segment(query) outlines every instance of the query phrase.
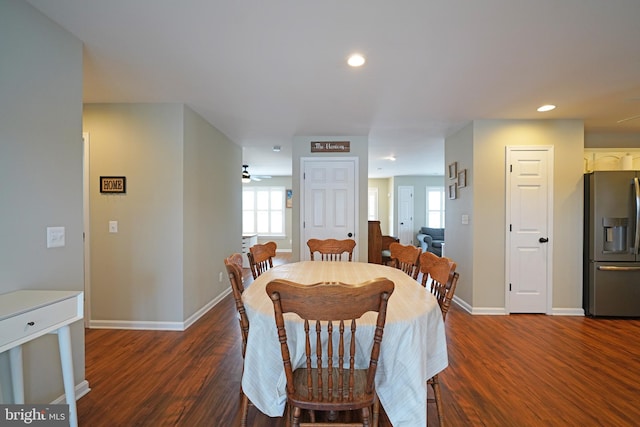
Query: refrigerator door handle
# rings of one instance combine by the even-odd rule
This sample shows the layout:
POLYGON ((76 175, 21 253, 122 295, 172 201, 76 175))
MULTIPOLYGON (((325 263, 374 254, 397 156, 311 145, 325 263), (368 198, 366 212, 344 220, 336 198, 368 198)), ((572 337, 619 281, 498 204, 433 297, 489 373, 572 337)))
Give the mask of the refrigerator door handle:
POLYGON ((639 251, 640 243, 640 183, 638 177, 635 177, 633 181, 634 188, 635 192, 635 212, 636 216, 635 221, 635 236, 633 249, 633 253, 637 255, 639 251))
POLYGON ((640 271, 640 267, 636 267, 616 266, 598 266, 597 269, 601 271, 640 271))

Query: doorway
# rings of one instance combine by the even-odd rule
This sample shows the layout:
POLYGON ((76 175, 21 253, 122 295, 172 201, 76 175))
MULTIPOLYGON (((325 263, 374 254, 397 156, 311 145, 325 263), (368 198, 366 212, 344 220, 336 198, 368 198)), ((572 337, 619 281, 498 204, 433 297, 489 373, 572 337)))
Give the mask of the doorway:
POLYGON ((414 227, 413 223, 414 205, 414 200, 413 196, 414 188, 413 186, 398 186, 398 237, 401 244, 406 245, 414 245, 414 227))
POLYGON ((507 313, 551 313, 552 305, 552 279, 553 181, 553 146, 538 146, 532 147, 518 146, 506 148, 506 174, 507 178, 506 193, 506 218, 507 222, 506 245, 506 290, 505 306, 507 313))
MULTIPOLYGON (((324 160, 301 158, 301 220, 300 260, 310 260, 310 255, 306 243, 310 238, 323 239, 332 238, 341 240, 351 238, 356 239, 358 235, 358 206, 356 202, 357 177, 358 169, 357 158, 345 158, 334 157, 324 160)), ((353 257, 358 260, 358 247, 356 246, 353 257)))

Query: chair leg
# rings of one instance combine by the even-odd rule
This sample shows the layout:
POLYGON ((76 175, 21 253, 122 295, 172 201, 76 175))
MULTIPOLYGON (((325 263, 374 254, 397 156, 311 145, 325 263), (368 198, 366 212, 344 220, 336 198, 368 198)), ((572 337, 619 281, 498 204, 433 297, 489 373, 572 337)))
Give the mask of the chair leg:
POLYGON ((380 403, 377 395, 376 394, 373 406, 372 427, 378 427, 379 421, 380 403))
POLYGON ((444 419, 442 403, 438 375, 436 374, 430 379, 430 383, 433 389, 436 406, 438 417, 440 427, 444 426, 444 419))
POLYGON ((370 412, 369 407, 365 407, 361 409, 362 415, 362 423, 363 427, 370 427, 370 412))
POLYGON ((285 427, 291 427, 291 421, 292 413, 291 406, 287 401, 285 408, 285 412, 284 416, 285 420, 285 427))
POLYGON ((301 408, 297 407, 293 407, 293 415, 292 426, 294 427, 298 427, 300 426, 301 408))
POLYGON ((246 427, 249 402, 247 397, 242 390, 240 390, 241 398, 240 408, 241 410, 241 415, 240 426, 242 427, 246 427))

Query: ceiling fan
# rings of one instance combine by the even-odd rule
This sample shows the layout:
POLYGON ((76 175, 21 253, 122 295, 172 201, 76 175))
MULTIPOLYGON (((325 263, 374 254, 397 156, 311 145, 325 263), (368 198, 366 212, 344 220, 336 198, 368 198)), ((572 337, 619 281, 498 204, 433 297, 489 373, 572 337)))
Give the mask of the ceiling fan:
POLYGON ((271 177, 272 176, 264 175, 257 175, 251 176, 248 171, 248 165, 244 164, 245 165, 242 165, 243 169, 242 174, 242 182, 245 183, 250 183, 251 181, 255 181, 259 182, 263 179, 270 179, 271 177))
MULTIPOLYGON (((640 114, 636 115, 624 118, 617 121, 618 124, 623 123, 629 121, 635 120, 640 118, 640 114)), ((640 101, 640 97, 635 97, 633 98, 628 98, 627 101, 640 101)))

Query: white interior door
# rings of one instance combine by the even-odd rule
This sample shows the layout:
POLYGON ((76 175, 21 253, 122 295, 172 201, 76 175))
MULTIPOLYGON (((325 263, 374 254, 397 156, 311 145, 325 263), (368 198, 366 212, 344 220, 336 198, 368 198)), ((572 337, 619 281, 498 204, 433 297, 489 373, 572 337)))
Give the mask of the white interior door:
POLYGON ((552 147, 507 147, 507 219, 508 223, 507 238, 507 300, 507 311, 513 313, 549 313, 551 309, 551 233, 553 173, 553 156, 552 147))
POLYGON ((408 245, 413 244, 414 236, 413 216, 414 212, 413 186, 398 186, 398 237, 401 244, 408 245))
MULTIPOLYGON (((357 170, 357 163, 355 158, 332 158, 327 160, 318 160, 302 159, 302 204, 301 209, 302 227, 300 248, 301 260, 309 260, 310 256, 306 241, 311 238, 323 239, 332 238, 339 239, 356 238, 357 232, 356 174, 357 170)), ((357 245, 354 251, 354 257, 357 261, 357 245)))

